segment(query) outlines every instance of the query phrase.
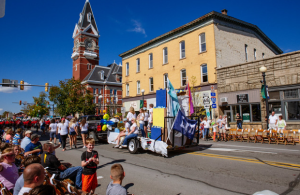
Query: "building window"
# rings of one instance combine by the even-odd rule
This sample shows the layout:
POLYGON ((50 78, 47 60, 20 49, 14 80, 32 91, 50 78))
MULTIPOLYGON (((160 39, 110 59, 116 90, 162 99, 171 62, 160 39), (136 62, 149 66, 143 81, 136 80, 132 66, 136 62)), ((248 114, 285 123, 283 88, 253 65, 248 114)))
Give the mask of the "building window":
POLYGON ((91 13, 89 13, 88 12, 87 17, 88 22, 91 22, 91 13))
POLYGON ((153 92, 154 91, 154 87, 153 78, 151 78, 153 77, 149 78, 149 88, 150 92, 153 92))
POLYGON ((153 68, 153 55, 151 52, 149 55, 149 69, 153 68))
POLYGON ((246 43, 245 45, 245 57, 246 61, 248 61, 248 57, 247 48, 248 47, 246 43))
POLYGON ((285 90, 284 93, 284 99, 292 99, 300 97, 298 95, 298 89, 294 89, 292 90, 285 90))
POLYGON ((286 119, 289 120, 300 120, 300 101, 292 101, 290 102, 285 102, 285 109, 286 119))
POLYGON ((91 64, 87 64, 87 70, 91 70, 92 65, 91 64))
POLYGON ((100 73, 100 79, 103 80, 104 80, 104 73, 103 69, 100 73))
POLYGON ((262 55, 262 59, 264 59, 265 54, 263 52, 262 55))
POLYGON ((233 121, 236 122, 236 114, 239 113, 240 115, 240 106, 238 105, 233 105, 232 107, 233 121))
POLYGON ((163 50, 163 64, 167 64, 168 62, 168 49, 166 46, 163 50))
POLYGON ((200 53, 203 52, 207 51, 206 50, 206 42, 205 33, 203 33, 199 35, 200 50, 200 53))
POLYGON ((185 52, 185 41, 181 41, 180 44, 180 59, 182 59, 186 57, 185 52))
POLYGON ((93 94, 97 94, 97 88, 93 88, 93 94))
POLYGON ((119 80, 121 84, 122 82, 122 77, 120 75, 119 80))
POLYGON ((126 76, 130 75, 129 74, 129 63, 127 61, 126 66, 126 76))
POLYGON ((167 83, 168 75, 167 73, 163 75, 164 83, 164 89, 168 88, 167 87, 167 83))
POLYGON ((136 72, 140 72, 140 58, 137 58, 136 61, 136 72))
POLYGON ((129 96, 129 84, 126 84, 126 96, 129 96))
POLYGON ((251 105, 252 113, 252 120, 253 122, 257 121, 260 122, 261 120, 261 113, 260 104, 253 104, 251 105))
POLYGON ((243 121, 244 122, 249 122, 251 121, 250 116, 250 105, 248 104, 246 105, 241 105, 241 109, 242 113, 241 113, 243 121))
POLYGON ((140 81, 137 81, 137 94, 140 94, 140 81))
POLYGON ((181 71, 181 86, 185 86, 186 84, 186 71, 187 70, 183 69, 181 71))
POLYGON ((254 49, 254 59, 255 61, 257 57, 256 56, 256 49, 254 49))
POLYGON ((208 82, 208 77, 207 68, 207 64, 205 64, 201 66, 201 82, 208 82))

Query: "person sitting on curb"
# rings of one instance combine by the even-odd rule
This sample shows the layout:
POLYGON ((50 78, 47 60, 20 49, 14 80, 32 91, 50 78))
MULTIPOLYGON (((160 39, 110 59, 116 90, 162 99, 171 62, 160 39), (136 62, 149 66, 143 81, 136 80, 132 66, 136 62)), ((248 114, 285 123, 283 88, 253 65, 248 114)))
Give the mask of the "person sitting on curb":
POLYGON ((122 146, 119 147, 122 148, 127 147, 128 138, 129 139, 134 138, 138 136, 138 128, 136 123, 136 119, 134 118, 131 119, 132 124, 130 128, 130 132, 128 134, 124 139, 122 146))
POLYGON ((24 180, 24 185, 21 189, 18 195, 23 195, 23 194, 28 192, 32 189, 43 184, 45 177, 45 173, 44 169, 42 165, 37 163, 35 163, 26 167, 23 174, 24 180))
POLYGON ((45 143, 44 146, 44 152, 41 156, 42 162, 41 161, 42 166, 46 168, 47 166, 47 171, 52 174, 56 174, 57 175, 59 179, 63 180, 64 179, 69 178, 73 180, 75 184, 78 189, 81 189, 82 185, 82 174, 83 168, 80 166, 75 167, 67 168, 62 164, 60 162, 54 154, 53 156, 54 146, 52 143, 45 143))
MULTIPOLYGON (((22 164, 25 168, 32 164, 37 163, 41 164, 41 158, 39 156, 31 155, 32 156, 25 157, 23 161, 22 159, 22 164)), ((18 195, 21 189, 24 185, 24 180, 23 173, 17 180, 15 184, 14 191, 13 195, 18 195)))
POLYGON ((43 153, 42 145, 39 141, 39 135, 35 134, 34 133, 31 137, 31 141, 25 148, 25 152, 24 156, 31 155, 29 154, 34 155, 39 155, 43 153))
POLYGON ((127 190, 123 187, 122 186, 122 180, 124 179, 125 175, 124 169, 123 168, 121 164, 115 164, 111 166, 111 171, 110 178, 114 181, 111 181, 107 187, 106 194, 107 195, 117 195, 115 194, 122 195, 127 195, 127 190))

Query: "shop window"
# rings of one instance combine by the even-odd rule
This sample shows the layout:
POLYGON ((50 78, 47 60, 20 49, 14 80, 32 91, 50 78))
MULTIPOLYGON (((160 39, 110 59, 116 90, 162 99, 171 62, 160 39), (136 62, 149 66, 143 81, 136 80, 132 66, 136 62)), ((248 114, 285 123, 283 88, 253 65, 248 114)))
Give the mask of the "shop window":
POLYGON ((281 114, 282 116, 281 103, 282 102, 272 102, 270 103, 269 104, 269 114, 271 114, 274 110, 275 114, 281 114))
POLYGON ((240 106, 238 105, 233 105, 232 108, 233 117, 233 121, 236 121, 236 114, 239 113, 240 115, 240 106))
POLYGON ((250 122, 251 121, 250 118, 250 105, 241 105, 242 111, 242 118, 243 122, 250 122))
POLYGON ((299 97, 298 94, 298 89, 295 89, 291 90, 285 90, 284 93, 284 97, 285 99, 289 99, 298 98, 299 97))
POLYGON ((257 122, 261 122, 261 111, 260 104, 253 104, 251 105, 252 113, 252 121, 254 122, 259 121, 257 122))
POLYGON ((300 120, 300 101, 294 101, 292 102, 285 102, 285 107, 286 119, 289 120, 300 120))

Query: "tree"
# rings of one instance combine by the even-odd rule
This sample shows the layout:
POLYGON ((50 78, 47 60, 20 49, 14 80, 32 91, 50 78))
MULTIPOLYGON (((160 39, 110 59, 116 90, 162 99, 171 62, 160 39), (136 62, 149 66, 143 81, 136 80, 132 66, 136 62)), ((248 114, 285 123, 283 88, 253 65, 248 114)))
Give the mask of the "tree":
POLYGON ((2 118, 6 118, 7 116, 7 114, 12 114, 12 112, 8 111, 4 111, 2 114, 2 118))
POLYGON ((74 115, 77 113, 90 114, 94 114, 95 110, 95 106, 96 106, 92 101, 94 97, 91 94, 89 90, 87 90, 85 86, 81 84, 80 80, 75 80, 73 77, 72 79, 68 79, 59 82, 59 87, 51 87, 49 94, 49 99, 54 102, 57 106, 57 111, 61 116, 73 114, 74 115))
POLYGON ((33 97, 34 101, 34 104, 30 105, 28 103, 26 110, 27 110, 29 115, 33 117, 41 116, 39 117, 41 117, 45 115, 49 115, 49 110, 51 109, 47 107, 47 103, 48 95, 44 92, 40 92, 40 93, 39 97, 33 97))

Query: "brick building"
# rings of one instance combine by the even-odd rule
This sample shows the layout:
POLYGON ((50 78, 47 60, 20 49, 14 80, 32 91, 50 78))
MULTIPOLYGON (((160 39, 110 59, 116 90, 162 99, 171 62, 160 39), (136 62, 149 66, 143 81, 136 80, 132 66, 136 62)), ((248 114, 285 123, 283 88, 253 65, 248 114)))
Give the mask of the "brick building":
POLYGON ((243 128, 255 127, 258 128, 266 128, 265 115, 266 117, 266 103, 261 94, 262 78, 262 73, 260 73, 259 68, 263 66, 267 67, 266 76, 266 81, 269 93, 269 115, 274 110, 276 115, 282 115, 287 124, 287 129, 300 129, 300 51, 297 51, 251 62, 238 64, 220 68, 217 68, 218 94, 220 112, 226 114, 227 116, 230 127, 236 128, 235 114, 238 113, 242 116, 244 121, 243 128))
POLYGON ((120 108, 122 104, 121 93, 122 95, 122 66, 115 63, 113 63, 107 66, 102 66, 98 65, 100 60, 99 51, 99 42, 98 40, 100 36, 94 15, 89 0, 86 0, 78 22, 75 26, 72 38, 74 39, 74 43, 73 52, 71 57, 73 60, 73 65, 72 69, 73 73, 73 78, 78 79, 93 93, 94 97, 93 101, 97 106, 95 111, 96 115, 102 113, 102 110, 107 110, 108 107, 110 107, 111 114, 116 113, 120 108))

